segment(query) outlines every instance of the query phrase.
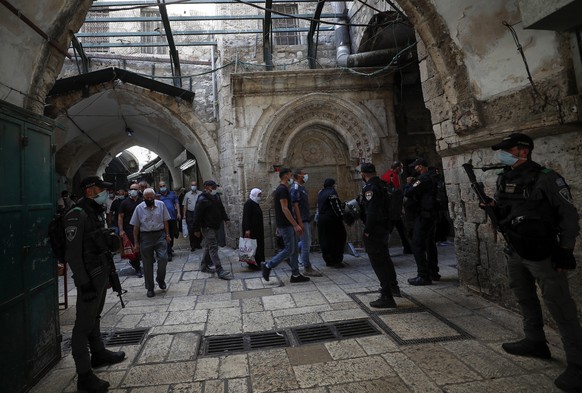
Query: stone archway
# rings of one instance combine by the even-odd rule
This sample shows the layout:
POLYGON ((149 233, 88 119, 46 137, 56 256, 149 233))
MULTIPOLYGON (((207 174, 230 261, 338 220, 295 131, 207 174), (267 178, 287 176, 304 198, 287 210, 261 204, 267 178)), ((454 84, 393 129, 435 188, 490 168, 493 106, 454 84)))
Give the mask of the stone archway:
POLYGON ((382 153, 380 138, 389 136, 387 130, 381 125, 372 112, 355 102, 350 102, 330 94, 313 93, 294 100, 280 108, 272 117, 272 121, 268 124, 259 139, 258 162, 289 164, 289 155, 292 148, 292 142, 300 131, 314 127, 320 127, 324 129, 333 130, 336 135, 345 145, 348 153, 346 158, 352 161, 352 167, 358 166, 361 160, 372 161, 374 155, 382 153))
POLYGON ((60 121, 69 126, 57 136, 57 152, 56 163, 57 171, 71 178, 86 161, 91 165, 87 169, 94 173, 108 161, 112 159, 112 155, 126 148, 137 144, 155 152, 167 163, 174 179, 180 179, 179 170, 174 167, 174 159, 185 149, 191 152, 196 158, 201 173, 204 178, 216 177, 219 166, 219 157, 214 126, 202 123, 195 115, 188 104, 177 101, 171 97, 135 86, 126 84, 119 86, 112 82, 90 87, 89 96, 84 96, 78 91, 62 96, 50 97, 51 111, 46 115, 59 116, 60 121), (124 130, 127 125, 136 131, 130 140, 124 130), (108 101, 99 105, 94 104, 95 100, 115 94, 115 98, 102 98, 108 101), (95 114, 95 122, 83 121, 83 116, 90 117, 95 114), (99 123, 99 116, 106 117, 111 114, 106 121, 99 123), (74 113, 78 113, 80 120, 73 121, 74 113), (125 112, 125 116, 118 115, 116 111, 125 112), (85 106, 88 110, 77 110, 85 106))

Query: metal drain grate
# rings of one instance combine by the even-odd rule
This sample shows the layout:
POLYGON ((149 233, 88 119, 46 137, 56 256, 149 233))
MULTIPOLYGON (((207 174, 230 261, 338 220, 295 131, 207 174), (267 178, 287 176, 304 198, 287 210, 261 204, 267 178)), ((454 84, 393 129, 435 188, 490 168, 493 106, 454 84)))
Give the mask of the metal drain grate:
POLYGON ((102 338, 106 346, 136 345, 142 344, 141 343, 149 330, 149 328, 142 329, 137 329, 111 332, 107 333, 102 333, 102 338))
POLYGON ((201 355, 224 354, 234 352, 250 351, 257 349, 281 347, 286 347, 290 345, 286 332, 263 332, 261 333, 253 333, 229 336, 211 336, 203 338, 203 343, 201 347, 201 355))
POLYGON ((368 319, 361 319, 359 320, 344 321, 331 324, 319 325, 295 328, 292 329, 297 339, 300 344, 305 344, 324 341, 350 338, 381 334, 380 331, 373 326, 368 319))

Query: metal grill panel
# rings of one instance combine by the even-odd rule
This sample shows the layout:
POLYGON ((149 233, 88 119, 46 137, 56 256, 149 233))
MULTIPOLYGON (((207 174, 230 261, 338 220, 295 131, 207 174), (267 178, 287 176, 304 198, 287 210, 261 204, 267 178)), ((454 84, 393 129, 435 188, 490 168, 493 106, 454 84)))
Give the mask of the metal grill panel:
POLYGON ((214 337, 209 337, 207 340, 207 348, 206 353, 210 354, 213 353, 219 353, 237 351, 241 351, 245 349, 244 341, 242 336, 231 336, 227 337, 219 336, 214 337))
POLYGON ((323 341, 336 339, 336 335, 334 333, 331 329, 329 325, 321 325, 317 326, 310 326, 301 328, 297 328, 293 329, 294 332, 300 344, 304 344, 323 341))
POLYGON ((371 324, 369 320, 356 320, 347 322, 337 323, 335 326, 341 338, 361 337, 380 334, 380 332, 371 324))
POLYGON ((143 329, 136 329, 121 331, 117 331, 106 333, 102 333, 102 338, 106 346, 138 345, 141 344, 144 338, 149 330, 149 328, 145 328, 143 329))
POLYGON ((261 333, 253 334, 249 336, 250 346, 251 349, 255 349, 271 347, 284 347, 289 346, 289 342, 287 338, 286 334, 277 332, 270 332, 266 333, 261 333))

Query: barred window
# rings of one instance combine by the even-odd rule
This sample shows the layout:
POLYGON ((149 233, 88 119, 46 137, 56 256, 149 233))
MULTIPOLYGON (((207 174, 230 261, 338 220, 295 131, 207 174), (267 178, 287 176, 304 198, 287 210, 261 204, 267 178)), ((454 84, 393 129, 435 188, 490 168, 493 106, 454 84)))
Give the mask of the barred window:
MULTIPOLYGON (((293 32, 278 32, 274 33, 275 41, 276 45, 299 45, 299 33, 295 31, 293 32)), ((293 18, 280 18, 272 19, 273 30, 284 28, 290 29, 298 27, 297 19, 293 18)), ((275 11, 287 14, 298 14, 298 6, 295 4, 273 4, 272 9, 275 11)))
MULTIPOLYGON (((152 9, 141 9, 139 14, 143 17, 147 17, 156 18, 156 20, 146 21, 141 22, 142 32, 152 32, 157 33, 156 35, 144 36, 141 37, 141 43, 151 43, 160 44, 165 43, 165 38, 162 25, 160 12, 152 9)), ((148 54, 167 54, 167 45, 162 46, 146 46, 141 48, 141 53, 148 54)))

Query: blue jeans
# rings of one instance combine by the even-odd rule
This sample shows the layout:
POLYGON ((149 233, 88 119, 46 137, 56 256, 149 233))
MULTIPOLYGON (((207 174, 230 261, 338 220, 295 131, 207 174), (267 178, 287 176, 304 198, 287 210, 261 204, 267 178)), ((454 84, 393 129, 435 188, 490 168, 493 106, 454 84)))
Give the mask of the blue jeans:
POLYGON ((309 258, 311 244, 312 240, 310 222, 305 221, 303 222, 304 230, 299 242, 301 250, 301 260, 305 268, 311 268, 312 266, 310 262, 310 256, 309 258))
POLYGON ((286 227, 278 227, 277 229, 279 233, 283 240, 285 248, 273 257, 270 262, 265 265, 270 268, 274 268, 282 262, 289 257, 292 274, 296 276, 300 274, 298 264, 297 241, 296 237, 295 232, 292 226, 286 227))

